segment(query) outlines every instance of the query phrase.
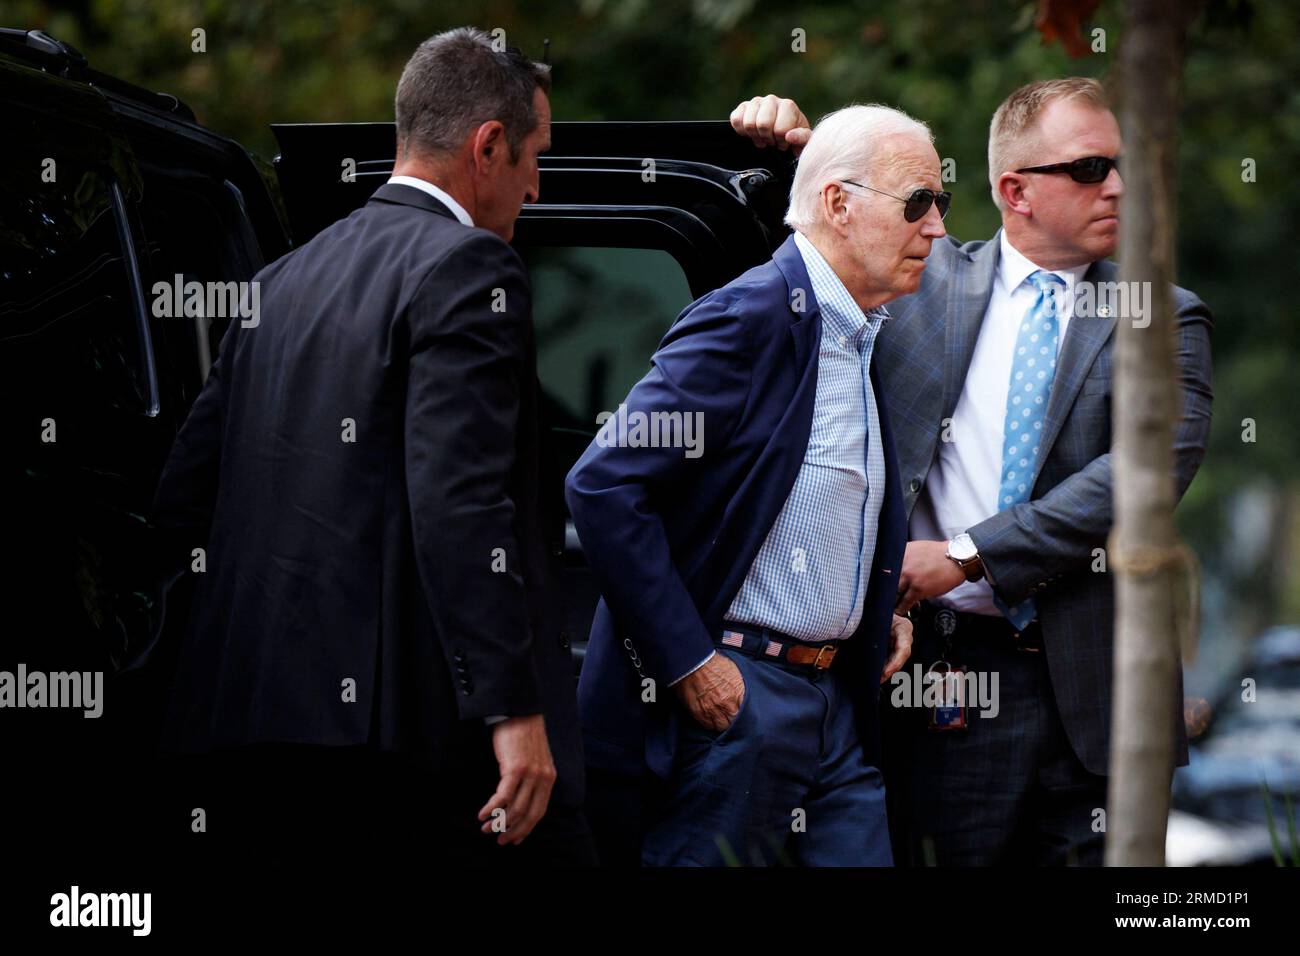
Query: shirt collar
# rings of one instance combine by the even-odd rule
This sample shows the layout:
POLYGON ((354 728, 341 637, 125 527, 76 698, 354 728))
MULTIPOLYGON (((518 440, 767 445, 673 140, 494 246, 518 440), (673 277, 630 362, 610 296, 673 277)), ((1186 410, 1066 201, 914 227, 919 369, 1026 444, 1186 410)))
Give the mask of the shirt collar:
POLYGON ((795 243, 803 258, 818 306, 823 314, 825 323, 835 335, 845 337, 860 347, 869 331, 877 331, 881 323, 892 318, 882 305, 864 312, 845 287, 840 279, 811 241, 797 230, 794 234, 795 243))
POLYGON ((1077 282, 1081 281, 1091 264, 1086 264, 1068 269, 1046 270, 1036 264, 1022 254, 1012 245, 1004 230, 999 230, 1000 244, 999 277, 1008 293, 1013 292, 1023 284, 1032 273, 1040 270, 1050 272, 1059 277, 1065 282, 1067 295, 1072 295, 1077 282))
POLYGON ((431 182, 411 176, 400 175, 390 177, 388 183, 408 186, 421 190, 445 205, 462 224, 473 227, 474 222, 465 209, 447 193, 431 182))

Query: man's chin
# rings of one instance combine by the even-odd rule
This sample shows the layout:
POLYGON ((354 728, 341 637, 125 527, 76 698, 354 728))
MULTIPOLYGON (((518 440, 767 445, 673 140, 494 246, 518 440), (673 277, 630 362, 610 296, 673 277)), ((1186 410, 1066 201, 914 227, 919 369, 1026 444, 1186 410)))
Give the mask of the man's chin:
POLYGON ((904 272, 897 283, 899 290, 897 295, 905 295, 913 293, 919 289, 927 261, 923 259, 909 259, 905 261, 904 272))
POLYGON ((1093 261, 1110 258, 1114 255, 1118 247, 1118 234, 1111 234, 1100 238, 1092 244, 1092 257, 1093 261))

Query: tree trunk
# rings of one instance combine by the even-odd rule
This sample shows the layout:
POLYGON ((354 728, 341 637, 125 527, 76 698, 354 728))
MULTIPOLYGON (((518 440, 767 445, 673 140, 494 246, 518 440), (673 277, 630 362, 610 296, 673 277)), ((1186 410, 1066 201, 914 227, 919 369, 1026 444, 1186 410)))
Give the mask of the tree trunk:
POLYGON ((1125 195, 1121 217, 1120 280, 1149 288, 1149 325, 1118 314, 1113 414, 1115 522, 1110 541, 1108 566, 1116 576, 1115 674, 1107 820, 1106 865, 1163 866, 1176 726, 1179 653, 1176 592, 1184 569, 1173 517, 1176 500, 1172 446, 1181 407, 1171 286, 1174 276, 1175 195, 1179 96, 1187 12, 1178 0, 1132 0, 1120 41, 1125 195))

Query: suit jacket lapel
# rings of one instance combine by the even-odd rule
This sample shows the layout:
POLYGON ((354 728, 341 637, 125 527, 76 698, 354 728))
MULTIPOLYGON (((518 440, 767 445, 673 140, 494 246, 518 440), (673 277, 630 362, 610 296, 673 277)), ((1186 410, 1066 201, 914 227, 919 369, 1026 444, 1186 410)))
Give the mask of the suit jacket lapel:
POLYGON ((956 259, 952 275, 948 277, 948 300, 946 333, 943 418, 950 418, 953 414, 967 375, 975 346, 991 296, 998 266, 1000 231, 966 260, 956 259))
POLYGON ((724 521, 726 536, 715 539, 714 546, 729 556, 727 561, 715 564, 715 573, 700 575, 696 572, 718 551, 704 548, 697 557, 697 564, 685 567, 682 574, 710 622, 720 622, 787 499, 806 456, 815 404, 821 329, 820 311, 798 247, 791 236, 774 254, 773 261, 779 271, 766 296, 773 319, 781 302, 791 311, 790 342, 798 375, 790 402, 772 425, 771 437, 730 501, 724 521))
MULTIPOLYGON (((1097 355, 1110 336, 1115 326, 1116 317, 1082 316, 1072 315, 1067 329, 1065 341, 1061 348, 1044 419, 1042 436, 1036 461, 1034 477, 1035 483, 1081 387, 1097 355)), ((1098 282, 1102 262, 1096 262, 1089 268, 1082 281, 1090 283, 1098 282)))
POLYGON ((784 291, 786 302, 796 319, 791 324, 790 331, 797 364, 802 367, 816 346, 821 327, 819 305, 817 301, 800 252, 792 234, 774 253, 773 261, 785 279, 786 287, 784 291))

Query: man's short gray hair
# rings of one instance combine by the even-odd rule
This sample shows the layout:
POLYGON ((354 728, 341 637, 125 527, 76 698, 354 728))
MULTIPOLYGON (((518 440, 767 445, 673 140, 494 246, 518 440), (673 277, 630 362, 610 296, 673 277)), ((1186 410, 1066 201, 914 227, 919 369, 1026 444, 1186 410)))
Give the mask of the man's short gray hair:
POLYGON ((399 157, 411 154, 440 154, 456 149, 472 131, 485 122, 496 120, 502 122, 512 164, 518 160, 520 145, 538 123, 533 101, 535 89, 550 93, 550 67, 527 59, 516 47, 494 50, 492 38, 482 30, 465 26, 438 34, 422 42, 405 66, 398 84, 395 105, 399 157))
POLYGON ((795 230, 806 231, 822 220, 820 196, 825 185, 830 182, 870 176, 879 158, 881 140, 895 134, 911 135, 933 145, 933 135, 927 125, 900 111, 880 104, 860 105, 855 104, 828 114, 817 123, 807 144, 801 153, 791 189, 790 205, 784 221, 795 230))

